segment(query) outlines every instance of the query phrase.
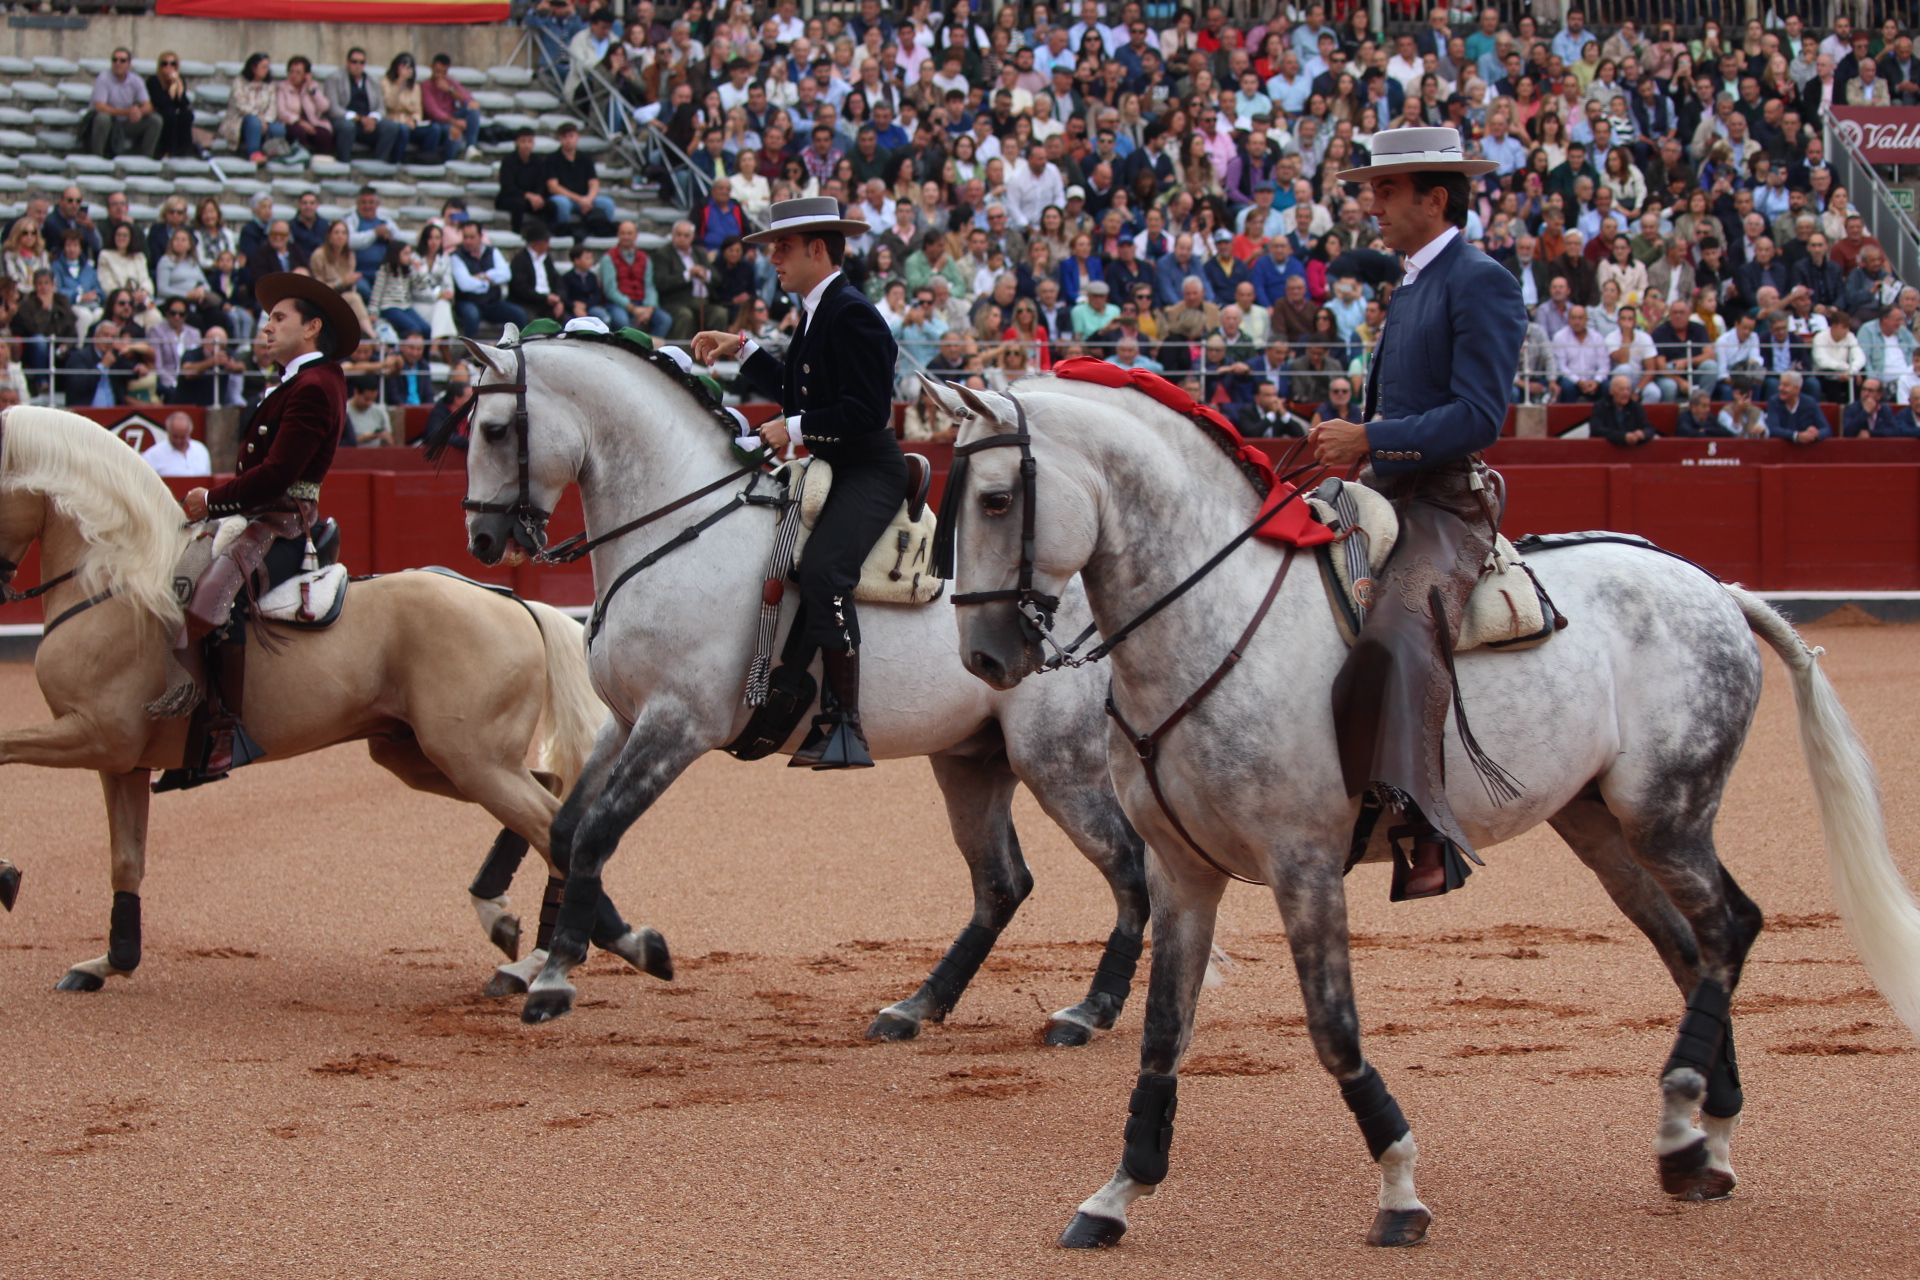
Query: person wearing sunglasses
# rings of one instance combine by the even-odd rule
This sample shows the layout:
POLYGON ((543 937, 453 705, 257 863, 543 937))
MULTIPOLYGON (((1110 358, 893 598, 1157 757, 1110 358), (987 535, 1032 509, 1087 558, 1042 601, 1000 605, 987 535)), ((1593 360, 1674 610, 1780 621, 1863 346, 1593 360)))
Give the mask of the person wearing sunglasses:
POLYGON ((155 114, 161 123, 157 155, 162 156, 208 156, 208 151, 197 144, 193 136, 194 106, 191 93, 181 74, 179 54, 165 50, 157 60, 155 73, 146 78, 146 89, 155 114))
POLYGON ((349 48, 344 67, 326 80, 323 87, 330 105, 336 158, 344 162, 349 161, 357 145, 368 149, 374 159, 391 163, 403 162, 406 137, 406 127, 389 118, 381 78, 368 73, 368 55, 362 47, 349 48))
POLYGON ((150 158, 157 154, 165 122, 155 110, 146 84, 132 73, 132 54, 124 47, 113 50, 109 67, 95 78, 85 134, 88 153, 106 158, 135 153, 150 158))

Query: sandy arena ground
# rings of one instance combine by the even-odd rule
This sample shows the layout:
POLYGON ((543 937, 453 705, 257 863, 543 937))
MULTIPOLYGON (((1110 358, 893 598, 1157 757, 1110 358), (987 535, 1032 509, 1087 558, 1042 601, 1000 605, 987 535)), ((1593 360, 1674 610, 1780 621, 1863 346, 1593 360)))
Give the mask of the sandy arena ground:
MULTIPOLYGON (((631 834, 606 880, 629 917, 665 931, 681 975, 665 986, 597 957, 579 977, 583 1008, 537 1030, 478 993, 492 963, 463 893, 494 828, 478 810, 405 792, 354 748, 258 769, 153 807, 143 968, 93 997, 52 991, 65 965, 101 952, 109 903, 99 787, 88 774, 10 770, 4 850, 26 873, 19 910, 0 921, 0 1276, 1073 1276, 1914 1276, 1920 1053, 1870 986, 1834 916, 1784 670, 1769 656, 1767 697, 1720 823, 1723 856, 1770 917, 1735 1005, 1749 1106, 1734 1157, 1742 1182, 1730 1203, 1679 1206, 1658 1192, 1649 1145, 1679 1000, 1649 948, 1550 832, 1498 849, 1463 894, 1391 908, 1379 866, 1351 878, 1361 1009, 1370 1052, 1406 1108, 1422 1148, 1421 1188, 1437 1217, 1430 1244, 1408 1256, 1364 1248, 1376 1182, 1362 1142, 1303 1038, 1295 983, 1271 899, 1235 885, 1220 932, 1238 967, 1203 1003, 1168 1181, 1116 1253, 1074 1256, 1051 1247, 1075 1205, 1113 1170, 1137 1053, 1144 979, 1117 1032, 1080 1051, 1039 1045, 1044 1012, 1079 999, 1113 914, 1099 878, 1024 795, 1017 811, 1037 890, 952 1020, 909 1045, 868 1045, 860 1035, 874 1009, 909 993, 965 919, 968 895, 928 769, 912 761, 840 778, 707 758, 631 834), (824 803, 857 817, 843 839, 802 815, 824 803)), ((1888 783, 1889 822, 1909 880, 1920 882, 1916 634, 1898 627, 1812 629, 1888 783)), ((16 727, 46 717, 28 666, 0 666, 0 722, 16 727)), ((527 870, 514 896, 532 926, 539 881, 527 870)))

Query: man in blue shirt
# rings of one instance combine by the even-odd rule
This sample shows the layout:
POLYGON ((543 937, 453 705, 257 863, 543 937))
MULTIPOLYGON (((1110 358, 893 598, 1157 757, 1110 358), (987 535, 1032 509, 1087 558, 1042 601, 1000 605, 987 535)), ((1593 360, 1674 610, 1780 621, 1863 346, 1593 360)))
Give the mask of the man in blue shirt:
POLYGON ((379 197, 371 186, 362 186, 358 192, 355 211, 347 220, 350 230, 348 243, 356 257, 356 268, 362 277, 356 286, 365 301, 371 298, 371 285, 385 257, 388 244, 398 232, 396 225, 379 212, 379 197))
MULTIPOLYGON (((1841 431, 1843 438, 1868 437, 1887 437, 1901 434, 1896 416, 1884 400, 1883 384, 1877 378, 1867 378, 1862 385, 1859 398, 1843 412, 1841 431)), ((1771 429, 1771 411, 1768 421, 1771 429)))
POLYGON ((1267 241, 1267 254, 1254 262, 1250 273, 1257 302, 1264 307, 1271 307, 1284 296, 1287 278, 1296 274, 1305 281, 1306 273, 1304 265, 1294 253, 1292 240, 1286 236, 1276 236, 1267 241))
POLYGON ((1803 379, 1799 373, 1789 371, 1781 374, 1777 393, 1769 399, 1766 408, 1767 431, 1770 438, 1790 440, 1800 444, 1810 444, 1831 437, 1831 429, 1819 408, 1811 398, 1802 394, 1803 379))
POLYGON ((1564 29, 1554 37, 1550 45, 1551 53, 1560 58, 1564 65, 1571 68, 1581 61, 1581 51, 1586 44, 1595 42, 1596 38, 1593 33, 1585 28, 1585 15, 1580 7, 1572 7, 1567 10, 1564 29))

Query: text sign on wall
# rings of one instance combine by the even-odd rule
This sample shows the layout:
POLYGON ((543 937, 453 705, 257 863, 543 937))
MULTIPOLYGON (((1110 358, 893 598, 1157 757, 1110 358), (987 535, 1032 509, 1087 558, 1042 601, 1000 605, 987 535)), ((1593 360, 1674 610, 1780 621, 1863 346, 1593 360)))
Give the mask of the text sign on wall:
POLYGON ((1869 163, 1879 165, 1920 164, 1920 107, 1871 108, 1835 106, 1832 111, 1843 139, 1869 163))

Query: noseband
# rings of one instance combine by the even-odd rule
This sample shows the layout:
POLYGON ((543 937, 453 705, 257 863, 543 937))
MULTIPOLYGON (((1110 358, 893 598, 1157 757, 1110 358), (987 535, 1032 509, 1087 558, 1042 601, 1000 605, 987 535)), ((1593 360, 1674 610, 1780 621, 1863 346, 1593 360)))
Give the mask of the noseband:
POLYGON ((1032 440, 1023 403, 1010 393, 1003 393, 1015 406, 1016 430, 956 446, 938 518, 934 569, 935 575, 951 579, 954 575, 954 541, 972 454, 991 449, 1012 447, 1020 450, 1019 474, 1021 490, 1021 546, 1015 587, 952 595, 951 604, 958 607, 1013 601, 1026 627, 1034 636, 1051 643, 1051 630, 1060 597, 1035 589, 1037 465, 1031 450, 1032 440))
POLYGON ((471 419, 481 394, 510 394, 515 397, 511 426, 516 435, 518 493, 512 502, 482 502, 463 500, 462 509, 471 513, 505 515, 513 519, 512 536, 530 554, 539 554, 544 548, 544 529, 552 513, 534 504, 530 479, 530 431, 524 349, 518 343, 514 347, 515 368, 512 382, 474 386, 464 413, 471 419))

